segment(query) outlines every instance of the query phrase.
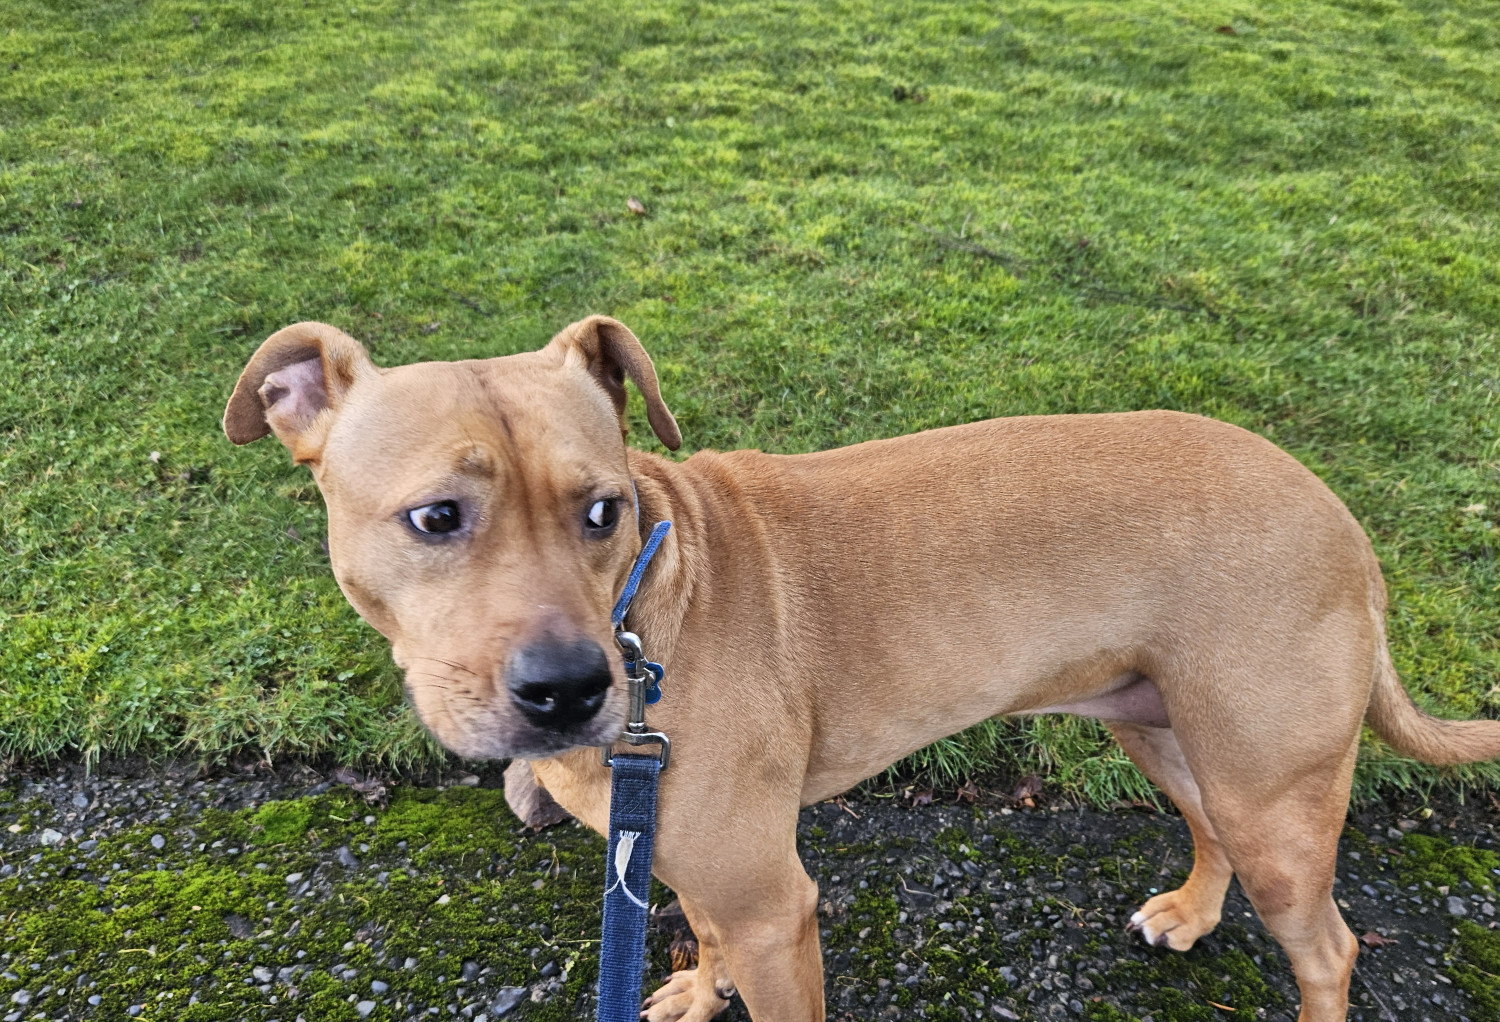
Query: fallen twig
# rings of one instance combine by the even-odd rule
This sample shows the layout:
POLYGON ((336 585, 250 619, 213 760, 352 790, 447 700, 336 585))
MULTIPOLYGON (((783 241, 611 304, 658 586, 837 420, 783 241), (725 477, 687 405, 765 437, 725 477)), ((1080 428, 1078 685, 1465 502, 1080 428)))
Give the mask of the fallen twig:
POLYGON ((445 288, 446 293, 463 305, 469 308, 479 314, 486 317, 490 317, 494 314, 485 308, 478 300, 453 290, 445 288))
POLYGON ((962 238, 957 238, 939 231, 920 225, 916 225, 919 229, 932 236, 943 246, 983 257, 1002 264, 1016 277, 1022 276, 1021 269, 1029 264, 1018 257, 1001 252, 962 238))
POLYGON ((1359 977, 1361 982, 1376 1002, 1383 1017, 1387 1022, 1400 1022, 1399 1018, 1394 1014, 1356 965, 1353 971, 1355 975, 1359 977))

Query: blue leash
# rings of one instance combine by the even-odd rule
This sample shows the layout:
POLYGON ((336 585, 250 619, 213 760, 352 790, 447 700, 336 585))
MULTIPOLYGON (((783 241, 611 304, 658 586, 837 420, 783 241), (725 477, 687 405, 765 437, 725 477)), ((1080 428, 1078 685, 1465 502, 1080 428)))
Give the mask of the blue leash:
POLYGON ((651 869, 660 760, 654 755, 621 754, 613 756, 608 851, 605 873, 614 875, 604 897, 597 1022, 638 1022, 641 1010, 651 869))
POLYGON ((635 1022, 639 1021, 659 775, 668 765, 670 744, 664 734, 646 731, 644 706, 659 700, 663 667, 644 658, 638 636, 623 630, 623 621, 646 569, 672 524, 663 520, 652 529, 610 617, 625 659, 630 702, 629 717, 621 739, 632 745, 660 744, 660 755, 612 754, 612 746, 602 747, 602 760, 612 769, 610 810, 598 995, 597 1022, 635 1022))

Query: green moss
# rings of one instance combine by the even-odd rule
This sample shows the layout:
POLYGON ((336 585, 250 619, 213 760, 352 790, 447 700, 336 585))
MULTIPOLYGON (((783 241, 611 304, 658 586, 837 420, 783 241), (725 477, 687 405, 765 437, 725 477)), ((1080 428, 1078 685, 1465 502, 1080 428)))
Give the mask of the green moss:
MULTIPOLYGON (((552 829, 541 837, 521 835, 499 792, 458 788, 441 791, 396 788, 387 809, 369 808, 343 791, 232 813, 214 811, 142 826, 102 841, 88 858, 69 845, 45 850, 27 874, 0 881, 0 952, 35 994, 45 984, 54 989, 32 1001, 40 1010, 79 1008, 90 993, 101 995, 100 1017, 122 1017, 127 1006, 144 1003, 142 1018, 221 1022, 263 1012, 268 997, 245 983, 253 967, 315 966, 293 981, 299 992, 288 1011, 340 1022, 356 1018, 348 994, 368 995, 370 979, 388 981, 394 1001, 440 1006, 452 1001, 465 958, 493 969, 488 988, 535 984, 547 962, 566 973, 566 983, 547 1005, 532 1005, 528 1018, 560 1021, 576 1017, 575 1004, 593 983, 602 872, 602 842, 576 825, 552 829), (313 857, 312 849, 345 844, 364 862, 358 870, 323 864, 327 895, 291 896, 330 856, 313 857), (360 970, 356 983, 341 983, 326 971, 337 962, 360 970), (147 840, 155 832, 168 837, 160 852, 147 840), (77 987, 80 972, 91 985, 77 987)), ((379 1022, 400 1017, 384 1003, 371 1017, 379 1022)), ((4 998, 21 982, 0 988, 4 998)))
POLYGON ((1447 887, 1456 891, 1462 885, 1479 892, 1493 892, 1500 877, 1500 855, 1485 849, 1456 845, 1440 837, 1412 833, 1406 835, 1399 845, 1400 859, 1396 862, 1397 874, 1402 885, 1418 884, 1435 888, 1447 887))
POLYGON ((1500 932, 1482 927, 1468 920, 1459 920, 1446 972, 1472 998, 1475 1022, 1500 1022, 1500 932))
MULTIPOLYGON (((1282 1005, 1284 999, 1264 982, 1261 972, 1249 955, 1235 948, 1214 955, 1198 945, 1191 952, 1179 953, 1163 950, 1148 963, 1126 961, 1111 969, 1105 979, 1106 986, 1113 984, 1140 985, 1139 1003, 1163 1022, 1209 1022, 1230 1019, 1253 1022, 1259 1009, 1282 1005), (1234 1009, 1227 1012, 1215 1004, 1234 1009)), ((1221 930, 1243 942, 1243 928, 1221 924, 1221 930)))
MULTIPOLYGON (((412 859, 420 866, 440 865, 470 866, 479 859, 497 856, 509 858, 516 852, 514 816, 507 807, 502 790, 458 787, 439 792, 430 789, 400 788, 386 811, 378 815, 372 834, 372 846, 378 851, 389 851, 404 840, 412 850, 412 859)), ((555 845, 549 840, 527 843, 528 855, 532 866, 555 845)))
POLYGON ((857 948, 852 964, 853 976, 867 983, 877 983, 881 978, 894 981, 897 976, 895 969, 901 949, 895 938, 900 908, 894 895, 888 891, 872 888, 856 891, 854 903, 847 907, 831 930, 830 945, 857 948))
POLYGON ((949 857, 959 862, 980 857, 967 845, 974 840, 973 835, 956 827, 948 827, 939 831, 932 839, 932 844, 949 857))
POLYGON ((281 844, 306 839, 311 826, 313 815, 311 805, 302 800, 272 802, 267 804, 250 818, 251 825, 260 832, 264 841, 269 844, 281 844))
MULTIPOLYGON (((1439 836, 1412 833, 1406 835, 1390 853, 1401 885, 1445 890, 1461 896, 1469 892, 1493 894, 1500 885, 1500 856, 1489 850, 1455 844, 1439 836)), ((1448 976, 1472 997, 1476 1020, 1480 1022, 1500 1022, 1500 933, 1462 919, 1457 921, 1457 935, 1446 957, 1445 966, 1448 976)))

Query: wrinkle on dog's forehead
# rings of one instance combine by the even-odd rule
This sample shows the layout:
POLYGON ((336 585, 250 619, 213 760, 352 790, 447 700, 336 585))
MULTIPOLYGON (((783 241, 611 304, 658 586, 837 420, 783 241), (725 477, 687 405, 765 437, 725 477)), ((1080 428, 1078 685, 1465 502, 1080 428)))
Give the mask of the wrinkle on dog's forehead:
POLYGON ((587 379, 519 356, 487 360, 447 363, 422 363, 384 371, 355 392, 330 430, 319 477, 325 488, 364 502, 421 498, 423 485, 436 486, 453 473, 495 480, 496 486, 517 485, 526 477, 574 466, 575 472, 557 472, 557 481, 597 468, 607 473, 624 468, 624 455, 615 414, 602 390, 587 379))
POLYGON ((419 426, 377 415, 347 423, 349 436, 330 440, 318 480, 330 501, 352 501, 363 511, 384 514, 401 509, 394 505, 409 501, 433 501, 459 495, 448 491, 478 486, 486 490, 509 489, 509 460, 493 437, 494 428, 470 412, 435 410, 429 423, 419 426))

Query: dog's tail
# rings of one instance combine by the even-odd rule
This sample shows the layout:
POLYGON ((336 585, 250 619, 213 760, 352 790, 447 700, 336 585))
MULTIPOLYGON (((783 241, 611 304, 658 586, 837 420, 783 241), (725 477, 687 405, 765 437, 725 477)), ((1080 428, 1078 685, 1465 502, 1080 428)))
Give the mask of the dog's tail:
POLYGON ((1382 739, 1402 754, 1432 765, 1447 766, 1500 758, 1500 720, 1455 721, 1437 718, 1423 712, 1415 705, 1402 685, 1392 662, 1382 633, 1371 698, 1365 719, 1382 739))

